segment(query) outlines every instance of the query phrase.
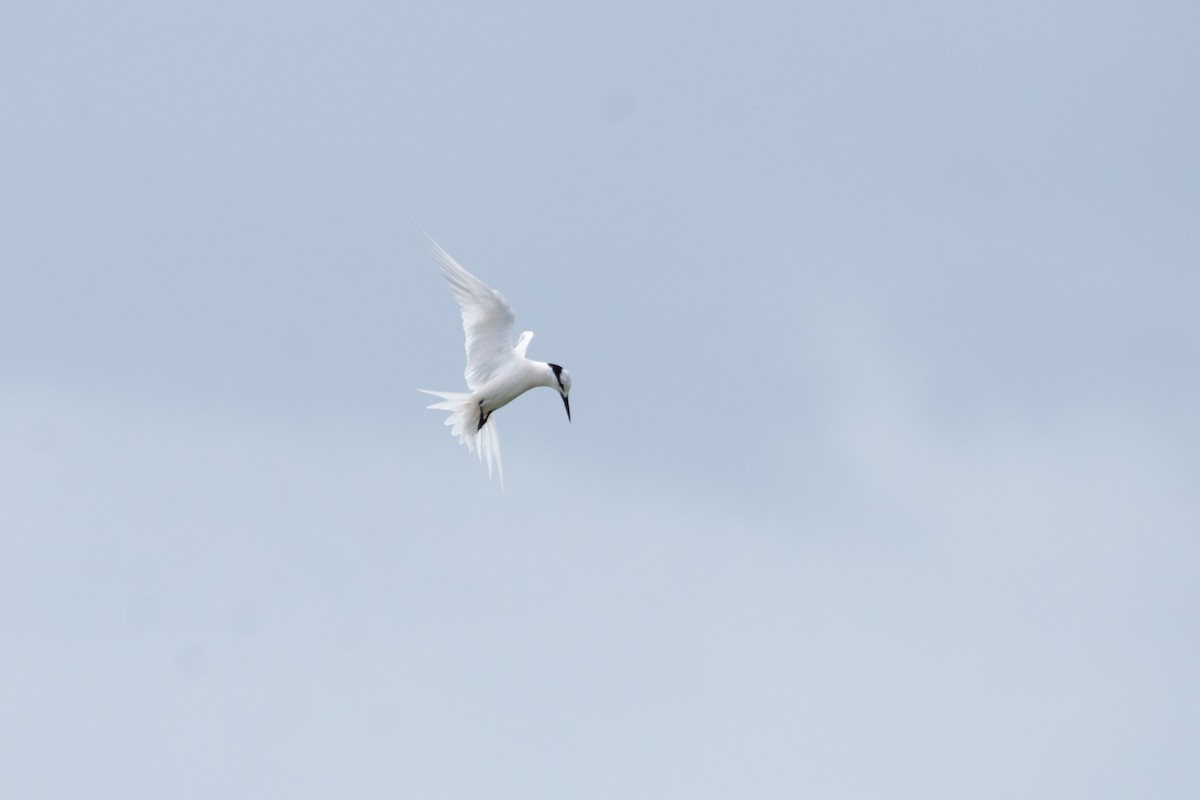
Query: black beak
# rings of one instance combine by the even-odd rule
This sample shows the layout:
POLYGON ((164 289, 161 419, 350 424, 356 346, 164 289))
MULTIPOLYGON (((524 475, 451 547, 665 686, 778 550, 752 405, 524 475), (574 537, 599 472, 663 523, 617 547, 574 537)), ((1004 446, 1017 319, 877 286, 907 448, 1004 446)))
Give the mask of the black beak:
POLYGON ((570 411, 569 400, 567 396, 563 395, 562 397, 568 418, 569 422, 571 419, 571 415, 570 411))

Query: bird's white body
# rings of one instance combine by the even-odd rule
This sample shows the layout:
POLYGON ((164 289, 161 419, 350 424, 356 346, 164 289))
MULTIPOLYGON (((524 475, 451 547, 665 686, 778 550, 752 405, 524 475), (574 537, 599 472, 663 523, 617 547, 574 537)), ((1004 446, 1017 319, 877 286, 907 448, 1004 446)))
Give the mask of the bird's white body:
POLYGON ((506 405, 528 390, 540 386, 556 388, 556 381, 553 373, 548 364, 517 356, 513 361, 510 367, 497 373, 489 380, 475 389, 473 393, 480 401, 481 408, 485 416, 506 405))
POLYGON ((459 393, 420 390, 442 399, 428 408, 452 412, 444 423, 452 428, 451 433, 486 462, 490 476, 494 467, 504 483, 499 444, 492 413, 532 388, 543 386, 553 388, 561 394, 570 418, 569 394, 571 381, 568 373, 559 366, 528 359, 525 354, 534 333, 527 331, 522 333, 514 347, 511 340, 515 316, 511 307, 499 292, 492 290, 458 264, 428 236, 429 251, 448 281, 461 309, 466 340, 467 364, 465 375, 469 392, 459 393))

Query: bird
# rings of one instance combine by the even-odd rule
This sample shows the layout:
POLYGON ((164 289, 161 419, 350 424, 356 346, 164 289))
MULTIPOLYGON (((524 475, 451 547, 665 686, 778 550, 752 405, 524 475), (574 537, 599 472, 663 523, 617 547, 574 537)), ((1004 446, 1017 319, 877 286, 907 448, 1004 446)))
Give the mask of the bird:
POLYGON ((444 424, 451 427, 451 432, 486 464, 491 479, 494 467, 503 489, 504 479, 494 413, 530 389, 544 386, 556 390, 562 398, 569 423, 571 419, 570 402, 571 378, 567 370, 557 364, 532 360, 525 356, 534 334, 530 331, 522 331, 514 347, 512 340, 515 318, 514 311, 502 294, 492 289, 460 265, 426 233, 426 248, 447 281, 461 309, 467 359, 464 375, 469 392, 445 392, 422 389, 418 390, 442 400, 426 408, 450 412, 444 424))

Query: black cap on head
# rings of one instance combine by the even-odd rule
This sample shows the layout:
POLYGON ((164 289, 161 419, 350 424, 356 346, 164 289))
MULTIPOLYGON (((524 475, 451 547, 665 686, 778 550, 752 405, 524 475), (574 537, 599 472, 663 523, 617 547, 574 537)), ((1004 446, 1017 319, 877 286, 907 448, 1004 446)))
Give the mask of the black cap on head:
POLYGON ((562 379, 563 368, 559 365, 551 363, 548 365, 553 372, 558 383, 560 391, 569 421, 571 416, 569 401, 566 393, 567 389, 564 385, 562 379))

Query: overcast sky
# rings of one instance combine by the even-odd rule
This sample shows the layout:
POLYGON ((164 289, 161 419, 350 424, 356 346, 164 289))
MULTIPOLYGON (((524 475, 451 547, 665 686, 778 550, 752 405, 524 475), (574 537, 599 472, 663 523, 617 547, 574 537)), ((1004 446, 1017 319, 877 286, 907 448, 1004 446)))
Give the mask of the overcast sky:
POLYGON ((1200 794, 1200 147, 1200 8, 1193 3, 424 3, 118 3, 7 3, 0 12, 0 775, 12 797, 215 798, 1192 797, 1200 794), (421 245, 418 225, 513 304, 533 357, 565 365, 574 379, 570 424, 555 393, 537 389, 497 414, 508 491, 453 439, 416 389, 462 389, 462 332, 453 298, 421 245))

